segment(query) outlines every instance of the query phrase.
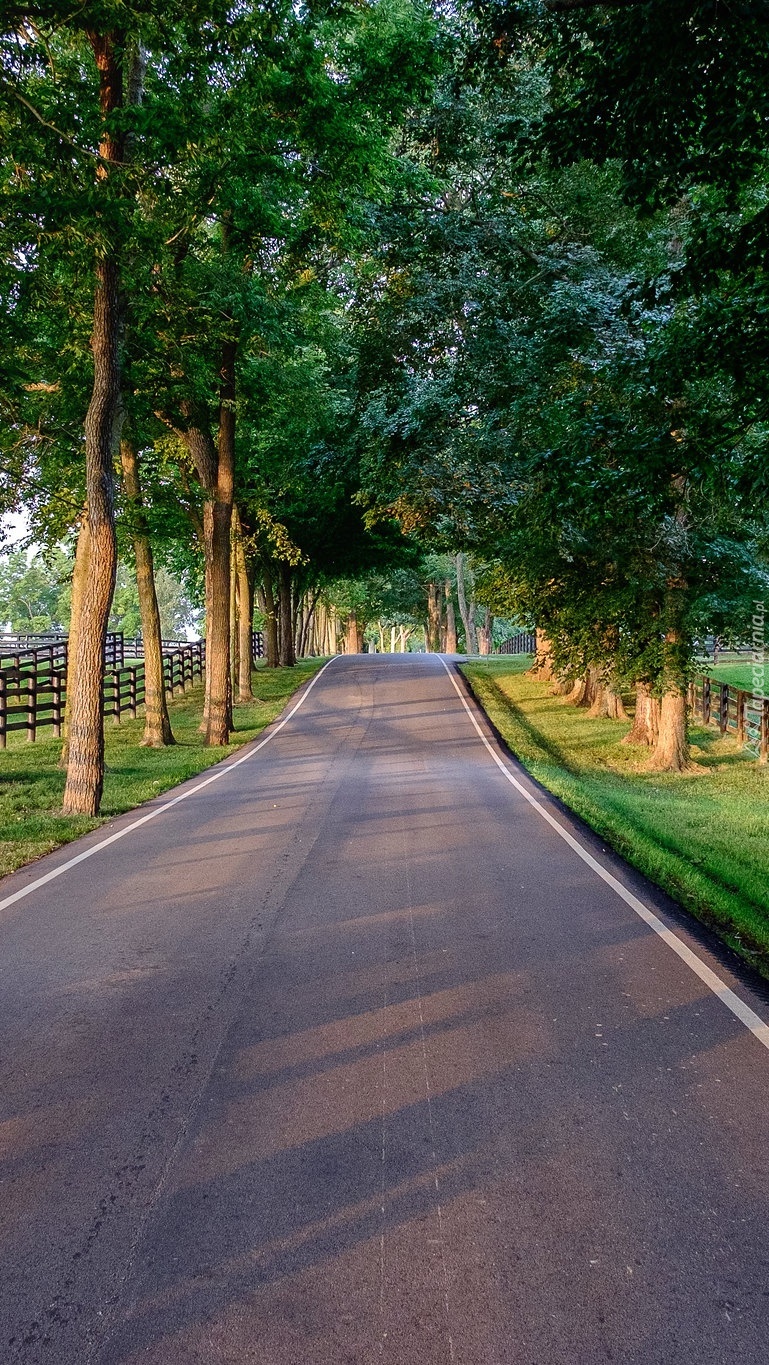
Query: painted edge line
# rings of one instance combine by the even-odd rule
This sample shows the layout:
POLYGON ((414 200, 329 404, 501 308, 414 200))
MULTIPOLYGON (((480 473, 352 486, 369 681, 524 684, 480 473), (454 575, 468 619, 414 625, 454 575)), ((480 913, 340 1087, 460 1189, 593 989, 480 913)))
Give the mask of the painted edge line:
POLYGON ((668 946, 755 1037, 769 1051, 769 1025, 749 1006, 647 906, 630 891, 571 834, 516 777, 504 762, 481 728, 453 674, 445 660, 441 660, 450 680, 476 732, 505 778, 576 853, 668 946))
POLYGON ((4 910, 60 876, 75 866, 85 861, 221 778, 251 759, 276 736, 300 708, 315 685, 335 658, 332 658, 318 671, 288 714, 270 730, 269 734, 246 753, 232 762, 215 766, 214 772, 193 787, 171 799, 98 842, 32 882, 0 901, 0 911, 4 910))

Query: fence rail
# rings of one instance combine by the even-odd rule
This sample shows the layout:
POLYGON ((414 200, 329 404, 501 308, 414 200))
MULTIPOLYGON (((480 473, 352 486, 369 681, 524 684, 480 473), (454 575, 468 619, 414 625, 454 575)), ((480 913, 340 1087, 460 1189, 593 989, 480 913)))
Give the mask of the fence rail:
POLYGON ((505 640, 499 647, 497 653, 507 655, 514 655, 536 653, 536 635, 532 632, 520 632, 505 640))
MULTIPOLYGON (((66 639, 9 653, 5 652, 6 645, 0 640, 0 662, 9 664, 0 668, 0 750, 6 747, 8 733, 25 730, 28 741, 34 742, 40 729, 52 728, 54 738, 60 738, 66 701, 66 639)), ((130 646, 127 652, 121 635, 114 638, 105 657, 106 665, 102 698, 102 714, 118 725, 125 713, 135 719, 137 708, 145 702, 145 666, 142 658, 134 655, 130 646), (126 651, 135 662, 124 663, 126 651)), ((203 676, 205 664, 205 641, 173 643, 173 649, 164 650, 163 661, 166 692, 172 696, 187 689, 203 676)))
MULTIPOLYGON (((0 636, 0 750, 6 747, 8 733, 26 731, 27 741, 34 742, 40 729, 52 729, 55 739, 61 736, 66 696, 67 636, 0 636)), ((143 643, 140 638, 125 641, 122 634, 112 632, 107 638, 102 704, 103 715, 119 725, 123 714, 135 719, 138 707, 145 703, 145 672, 143 643)), ((205 674, 205 641, 163 640, 162 645, 165 689, 169 697, 183 693, 205 674)), ((253 633, 254 658, 264 658, 264 637, 260 630, 253 633)))
POLYGON ((689 683, 688 700, 690 715, 706 725, 717 724, 722 734, 733 734, 740 743, 749 744, 762 763, 769 759, 769 698, 757 697, 750 691, 701 675, 689 683))

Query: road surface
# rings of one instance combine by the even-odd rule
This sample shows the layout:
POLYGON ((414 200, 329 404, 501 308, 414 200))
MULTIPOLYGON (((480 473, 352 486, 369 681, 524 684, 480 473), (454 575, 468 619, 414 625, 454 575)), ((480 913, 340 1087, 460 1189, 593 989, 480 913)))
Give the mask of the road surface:
POLYGON ((0 888, 0 1352, 1 1365, 451 1365, 765 1365, 769 1358, 769 1040, 750 1011, 767 1018, 767 1002, 649 889, 505 758, 438 656, 335 659, 268 743, 152 804, 79 842, 5 881, 0 888), (672 926, 678 952, 639 914, 634 895, 672 926), (738 994, 723 1001, 709 972, 738 994))

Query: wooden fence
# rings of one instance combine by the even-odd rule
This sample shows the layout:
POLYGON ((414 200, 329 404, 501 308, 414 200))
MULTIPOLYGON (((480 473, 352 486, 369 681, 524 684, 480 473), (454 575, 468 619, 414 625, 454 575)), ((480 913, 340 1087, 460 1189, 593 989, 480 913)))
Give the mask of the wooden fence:
MULTIPOLYGON (((25 730, 28 742, 34 742, 40 729, 52 728, 54 737, 61 737, 66 695, 67 638, 62 636, 40 637, 0 637, 0 750, 6 747, 8 733, 25 730)), ((123 714, 136 719, 138 709, 145 701, 144 647, 141 639, 125 641, 121 633, 107 636, 102 708, 104 716, 119 725, 123 714)), ((165 687, 168 695, 173 696, 184 692, 203 676, 205 668, 205 641, 164 640, 162 644, 165 687)), ((254 657, 261 658, 264 654, 263 632, 256 630, 253 634, 254 657)))
POLYGON ((694 679, 689 685, 688 696, 690 714, 693 719, 701 721, 704 725, 717 724, 722 734, 733 734, 739 742, 750 746, 761 762, 766 762, 769 757, 769 699, 754 696, 751 692, 703 675, 694 679))
MULTIPOLYGON (((3 661, 11 658, 10 666, 0 668, 0 749, 6 747, 8 733, 25 730, 28 742, 35 742, 39 729, 52 728, 54 737, 60 738, 66 701, 66 655, 45 653, 43 647, 38 646, 18 656, 2 654, 3 661)), ((125 713, 134 719, 145 700, 145 677, 143 660, 125 664, 122 636, 119 647, 112 652, 112 658, 121 660, 119 666, 107 666, 104 679, 102 705, 103 715, 118 724, 125 713)), ((203 675, 205 663, 205 641, 191 642, 174 642, 174 648, 164 651, 163 662, 166 691, 170 696, 184 691, 203 675)))
MULTIPOLYGON (((717 725, 721 733, 734 735, 738 742, 749 747, 762 763, 769 762, 769 698, 757 697, 749 691, 711 678, 706 675, 699 675, 688 686, 688 703, 690 718, 706 725, 717 725)), ((536 635, 522 632, 506 640, 499 648, 499 654, 536 653, 536 635)))
POLYGON ((536 635, 532 632, 520 632, 505 640, 498 648, 497 653, 507 655, 516 655, 532 653, 536 653, 536 635))

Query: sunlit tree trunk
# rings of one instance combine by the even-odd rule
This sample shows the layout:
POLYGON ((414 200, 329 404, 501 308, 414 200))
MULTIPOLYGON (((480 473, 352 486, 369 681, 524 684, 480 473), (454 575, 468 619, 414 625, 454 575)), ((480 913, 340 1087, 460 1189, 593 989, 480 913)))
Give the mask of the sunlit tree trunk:
POLYGON ((77 648, 82 612, 82 604, 89 571, 90 549, 90 531, 87 508, 82 515, 77 541, 71 589, 71 604, 67 659, 66 699, 60 767, 66 768, 69 754, 69 724, 70 698, 74 695, 76 670, 77 648))
POLYGON ((683 626, 686 584, 681 580, 671 580, 668 584, 665 599, 665 632, 663 647, 662 696, 660 706, 658 736, 647 766, 654 771, 683 771, 691 766, 688 738, 686 682, 686 669, 688 653, 683 626))
POLYGON ((537 628, 535 636, 535 657, 531 672, 539 681, 552 681, 554 674, 551 641, 543 630, 537 628))
POLYGON ((465 651, 472 655, 478 655, 478 642, 474 617, 474 604, 471 593, 470 601, 467 600, 465 577, 465 558, 461 552, 456 555, 457 592, 460 615, 463 623, 465 635, 465 651))
POLYGON ((427 593, 428 617, 426 637, 426 644, 429 652, 440 652, 441 646, 441 606, 439 585, 431 580, 428 584, 427 593))
POLYGON ((611 684, 599 679, 597 683, 593 700, 589 713, 591 717, 600 718, 608 718, 620 720, 627 720, 627 716, 621 696, 611 684))
POLYGON ((347 622, 346 635, 346 653, 351 654, 356 654, 362 652, 363 636, 363 628, 359 620, 356 612, 352 611, 349 615, 347 622))
POLYGON ((446 616, 446 636, 445 651, 450 654, 455 654, 458 650, 456 620, 453 596, 453 591, 451 581, 447 579, 444 584, 446 616))
POLYGON ((121 440, 121 459, 124 493, 131 509, 133 541, 144 653, 145 693, 145 727, 141 744, 148 747, 161 748, 174 742, 168 711, 163 670, 162 633, 155 583, 152 547, 147 532, 142 496, 137 452, 132 442, 121 440))
POLYGON ((216 476, 209 523, 210 533, 207 558, 210 565, 211 601, 207 637, 208 712, 205 736, 207 745, 213 747, 226 746, 232 727, 232 694, 230 670, 230 592, 231 532, 234 491, 235 419, 235 367, 236 343, 230 338, 222 344, 220 378, 220 400, 216 476))
POLYGON ((253 567, 249 564, 240 534, 236 542, 238 629, 239 633, 237 692, 238 703, 244 704, 253 700, 252 674, 253 666, 253 599, 254 577, 253 567))
MULTIPOLYGON (((119 246, 109 241, 101 243, 96 255, 92 342, 94 369, 91 397, 85 421, 86 482, 90 545, 74 659, 74 672, 68 704, 68 762, 63 807, 66 814, 98 814, 104 777, 104 732, 102 710, 105 641, 116 573, 117 552, 114 517, 113 461, 117 453, 122 416, 120 352, 121 314, 119 292, 119 246)), ((123 160, 123 141, 112 131, 112 116, 123 106, 123 33, 90 33, 89 37, 99 76, 99 102, 103 125, 97 181, 107 193, 111 166, 123 160)))
POLYGON ((479 632, 478 640, 479 652, 482 655, 487 656, 491 654, 493 629, 493 619, 490 610, 487 606, 484 613, 484 623, 479 632))
POLYGON ((636 687, 636 703, 632 726, 627 735, 623 737, 622 743, 645 745, 651 747, 655 746, 658 738, 660 705, 659 700, 654 696, 651 685, 645 682, 639 682, 636 687))

